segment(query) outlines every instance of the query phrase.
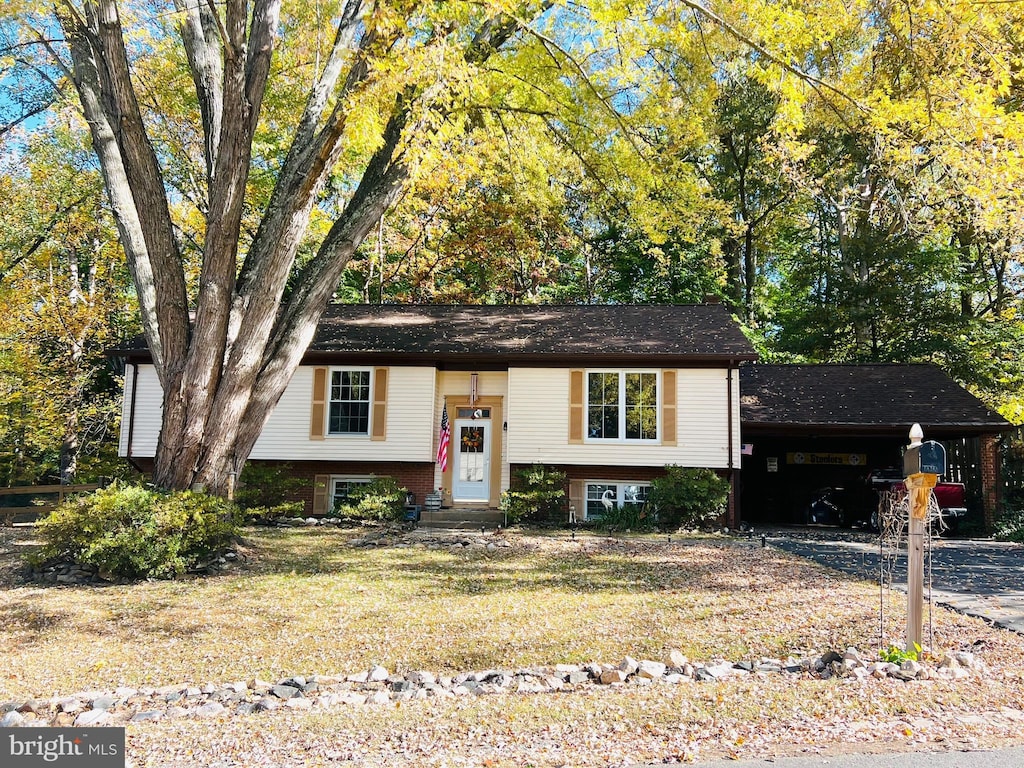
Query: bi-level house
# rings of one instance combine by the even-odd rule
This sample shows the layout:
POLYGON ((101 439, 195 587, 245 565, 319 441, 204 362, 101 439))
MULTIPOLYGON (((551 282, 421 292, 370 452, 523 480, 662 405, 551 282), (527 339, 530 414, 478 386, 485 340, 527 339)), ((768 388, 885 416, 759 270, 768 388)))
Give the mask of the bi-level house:
MULTIPOLYGON (((579 520, 596 517, 602 510, 602 499, 618 504, 643 503, 650 483, 668 464, 711 468, 732 479, 740 465, 739 364, 757 356, 724 305, 704 304, 668 306, 555 306, 331 305, 296 373, 254 447, 250 461, 286 462, 307 481, 307 512, 323 515, 355 485, 380 475, 392 475, 420 499, 441 488, 445 506, 496 507, 516 468, 541 463, 568 473, 570 501, 579 520), (446 415, 451 433, 444 470, 438 454, 442 418, 446 415)), ((155 454, 160 424, 161 394, 157 376, 143 349, 128 354, 120 453, 145 468, 155 454)))

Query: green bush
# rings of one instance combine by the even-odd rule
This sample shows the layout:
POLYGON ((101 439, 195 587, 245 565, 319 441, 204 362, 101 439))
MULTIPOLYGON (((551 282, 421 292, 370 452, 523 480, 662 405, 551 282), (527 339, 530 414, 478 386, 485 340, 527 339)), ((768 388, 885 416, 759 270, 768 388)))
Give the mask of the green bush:
POLYGON ((407 489, 400 486, 394 477, 385 476, 376 478, 369 483, 353 490, 350 503, 332 510, 332 516, 368 522, 393 522, 403 520, 407 489))
POLYGON ((709 469, 685 468, 670 464, 666 469, 667 475, 652 481, 647 504, 656 514, 659 528, 668 531, 674 531, 683 528, 697 528, 712 522, 722 514, 729 495, 730 483, 709 469))
POLYGON ((234 495, 235 503, 243 510, 258 510, 265 509, 272 510, 286 504, 285 498, 304 488, 309 481, 293 475, 291 464, 276 464, 248 463, 243 467, 234 495))
POLYGON ((240 511, 247 522, 251 524, 266 525, 271 524, 279 518, 291 518, 304 516, 305 510, 305 503, 301 501, 294 501, 290 502, 284 502, 268 507, 263 506, 247 507, 240 511))
POLYGON ((72 499, 56 509, 37 524, 36 532, 44 542, 42 548, 31 557, 35 565, 61 560, 92 566, 119 578, 170 578, 197 567, 226 547, 238 533, 239 518, 237 508, 225 499, 194 492, 165 492, 134 486, 114 484, 93 494, 72 499))
POLYGON ((605 528, 609 531, 645 531, 653 529, 656 523, 655 516, 651 513, 650 504, 636 504, 628 503, 621 506, 614 506, 604 511, 599 519, 599 526, 605 528))
POLYGON ((995 539, 1000 540, 1024 543, 1024 509, 1020 510, 1016 510, 1004 511, 995 522, 995 539))
POLYGON ((564 507, 566 477, 565 473, 538 464, 516 471, 513 475, 510 489, 502 494, 501 507, 509 524, 516 524, 521 521, 542 522, 561 519, 564 507))

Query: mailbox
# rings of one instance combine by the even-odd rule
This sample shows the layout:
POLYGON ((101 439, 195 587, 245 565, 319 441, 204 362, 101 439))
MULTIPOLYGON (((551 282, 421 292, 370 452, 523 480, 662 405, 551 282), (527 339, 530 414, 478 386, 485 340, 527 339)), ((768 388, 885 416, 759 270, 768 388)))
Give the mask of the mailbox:
POLYGON ((939 443, 932 440, 918 444, 909 446, 904 454, 904 476, 908 477, 920 473, 936 475, 944 475, 946 471, 946 453, 944 447, 939 443))

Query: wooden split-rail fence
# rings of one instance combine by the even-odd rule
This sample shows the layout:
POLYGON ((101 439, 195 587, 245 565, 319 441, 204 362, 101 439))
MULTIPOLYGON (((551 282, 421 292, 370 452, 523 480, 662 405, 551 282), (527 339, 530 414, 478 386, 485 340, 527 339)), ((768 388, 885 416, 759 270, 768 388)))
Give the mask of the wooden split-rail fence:
POLYGON ((62 503, 67 495, 98 490, 102 486, 98 484, 71 484, 63 485, 28 486, 0 488, 0 525, 7 526, 17 523, 34 523, 39 517, 43 516, 62 503), (12 497, 23 497, 12 500, 23 506, 7 506, 6 502, 12 497))

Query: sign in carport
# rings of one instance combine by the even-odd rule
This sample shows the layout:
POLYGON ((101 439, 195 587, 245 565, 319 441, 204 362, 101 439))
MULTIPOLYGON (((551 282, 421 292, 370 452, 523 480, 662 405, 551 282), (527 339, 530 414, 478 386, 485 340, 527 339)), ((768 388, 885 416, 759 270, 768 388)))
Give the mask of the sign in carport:
POLYGON ((859 453, 827 453, 793 452, 786 454, 786 463, 793 465, 820 466, 865 466, 867 462, 867 455, 859 453))

